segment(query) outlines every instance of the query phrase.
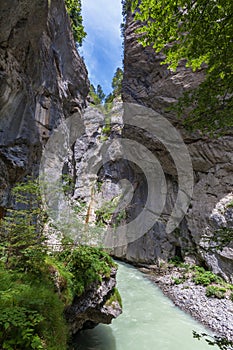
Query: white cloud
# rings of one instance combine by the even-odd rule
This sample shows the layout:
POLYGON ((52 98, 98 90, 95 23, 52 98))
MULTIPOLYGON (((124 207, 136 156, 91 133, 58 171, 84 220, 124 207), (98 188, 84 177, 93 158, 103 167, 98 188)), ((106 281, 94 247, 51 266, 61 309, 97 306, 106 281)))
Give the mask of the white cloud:
POLYGON ((82 12, 84 20, 84 25, 89 27, 90 26, 96 31, 104 32, 108 36, 114 36, 118 37, 120 32, 120 24, 122 20, 121 11, 122 13, 121 0, 83 0, 82 5, 82 12))

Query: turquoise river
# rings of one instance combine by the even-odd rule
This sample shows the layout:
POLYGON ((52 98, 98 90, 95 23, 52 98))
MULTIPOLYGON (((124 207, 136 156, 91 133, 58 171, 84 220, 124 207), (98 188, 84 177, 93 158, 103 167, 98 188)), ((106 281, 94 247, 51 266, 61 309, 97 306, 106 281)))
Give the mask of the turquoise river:
POLYGON ((121 295, 123 303, 123 313, 109 325, 100 325, 93 329, 82 331, 79 335, 76 340, 75 350, 212 350, 216 350, 217 347, 210 346, 203 340, 197 340, 193 338, 192 333, 193 330, 200 332, 206 331, 206 329, 188 315, 175 306, 168 298, 164 296, 160 289, 135 268, 126 264, 120 263, 118 272, 117 285, 121 295))

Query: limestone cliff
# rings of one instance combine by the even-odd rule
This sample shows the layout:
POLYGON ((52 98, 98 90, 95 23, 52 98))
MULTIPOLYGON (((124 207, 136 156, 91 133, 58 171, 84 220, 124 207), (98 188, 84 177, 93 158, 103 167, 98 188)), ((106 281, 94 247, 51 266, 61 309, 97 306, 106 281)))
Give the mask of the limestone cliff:
POLYGON ((116 268, 112 268, 110 276, 103 276, 101 284, 97 283, 91 284, 85 294, 80 297, 76 297, 73 302, 71 306, 67 308, 66 313, 66 317, 68 321, 72 334, 76 333, 83 328, 92 328, 101 323, 110 324, 112 320, 120 315, 122 311, 121 303, 115 291, 116 281, 116 268))
MULTIPOLYGON (((168 195, 166 205, 160 223, 155 224, 153 228, 140 239, 123 248, 115 250, 115 254, 134 262, 151 262, 170 259, 173 255, 181 255, 185 259, 205 263, 216 273, 220 273, 225 277, 232 280, 233 262, 233 246, 229 245, 223 251, 211 252, 207 250, 207 244, 203 242, 203 235, 211 235, 218 227, 232 227, 233 212, 229 205, 233 182, 233 133, 220 138, 212 139, 201 135, 197 132, 192 134, 186 131, 180 124, 174 112, 168 111, 167 107, 177 100, 187 88, 195 87, 202 81, 204 72, 200 71, 195 74, 181 64, 174 74, 163 65, 160 65, 162 56, 155 53, 151 47, 143 48, 137 41, 137 36, 134 29, 139 25, 133 21, 132 17, 128 16, 125 31, 124 73, 123 86, 123 101, 135 103, 151 108, 165 117, 179 130, 191 156, 194 174, 194 188, 193 197, 187 214, 178 228, 172 234, 165 234, 165 224, 173 208, 177 192, 177 173, 172 160, 165 147, 157 140, 150 139, 143 131, 136 131, 132 128, 126 128, 124 136, 138 141, 152 151, 159 160, 166 177, 168 188, 168 195), (222 210, 223 220, 216 220, 213 226, 213 215, 222 199, 225 204, 224 210, 222 210)), ((134 170, 135 176, 134 182, 141 184, 136 193, 138 207, 142 207, 147 195, 147 185, 142 175, 134 170)))
POLYGON ((66 118, 72 113, 82 110, 86 104, 85 100, 89 89, 89 83, 85 66, 81 58, 77 53, 70 28, 68 17, 65 10, 64 1, 60 0, 46 1, 19 1, 15 0, 11 1, 3 0, 0 5, 1 22, 0 47, 1 88, 0 97, 1 108, 0 115, 0 203, 1 213, 8 202, 8 198, 11 186, 25 175, 37 171, 41 152, 41 147, 47 140, 53 128, 61 118, 66 118))
MULTIPOLYGON (((0 4, 1 31, 0 38, 0 75, 1 79, 0 96, 0 220, 4 215, 4 209, 9 205, 11 189, 16 182, 22 180, 27 174, 38 174, 42 150, 56 126, 64 119, 69 117, 76 112, 79 116, 86 106, 86 101, 89 90, 89 83, 87 71, 84 63, 76 49, 68 17, 63 0, 47 0, 33 1, 3 0, 0 4)), ((100 322, 109 323, 121 313, 121 308, 113 298, 116 284, 116 269, 113 270, 110 277, 104 277, 101 285, 91 285, 88 291, 81 299, 76 298, 67 312, 67 317, 73 333, 89 323, 96 324, 100 322)))

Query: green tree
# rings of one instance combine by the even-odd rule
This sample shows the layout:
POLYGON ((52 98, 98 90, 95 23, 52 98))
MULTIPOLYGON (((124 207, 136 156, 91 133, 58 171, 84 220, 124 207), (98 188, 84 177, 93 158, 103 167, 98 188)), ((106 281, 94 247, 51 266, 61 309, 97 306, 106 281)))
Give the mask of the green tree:
POLYGON ((123 70, 122 69, 118 67, 115 72, 112 81, 112 89, 113 89, 111 93, 107 95, 104 102, 105 102, 105 108, 110 111, 114 98, 121 95, 122 87, 123 74, 123 70))
POLYGON ((98 95, 97 94, 96 90, 93 84, 91 84, 90 87, 89 95, 91 99, 91 103, 95 105, 97 105, 101 104, 101 101, 98 95))
POLYGON ((65 4, 66 6, 67 12, 70 18, 75 42, 77 42, 81 47, 84 38, 86 37, 86 33, 84 29, 83 23, 83 19, 81 13, 81 0, 65 0, 65 4))
POLYGON ((93 84, 91 84, 89 94, 92 100, 92 103, 95 105, 99 105, 103 103, 105 96, 105 95, 101 86, 101 85, 98 84, 96 89, 93 84))
POLYGON ((113 93, 111 93, 107 95, 105 99, 105 104, 109 104, 113 102, 114 97, 113 93))
MULTIPOLYGON (((16 184, 12 191, 12 207, 7 210, 6 215, 0 222, 0 301, 0 307, 1 311, 0 320, 0 348, 10 350, 19 349, 30 350, 55 349, 58 344, 60 349, 66 349, 66 345, 68 337, 68 328, 63 314, 65 305, 56 291, 55 282, 52 273, 55 269, 47 263, 48 256, 45 236, 43 232, 46 219, 46 215, 43 210, 38 180, 27 178, 24 182, 16 184)), ((60 274, 56 271, 57 276, 60 274)))
POLYGON ((101 102, 102 103, 106 95, 104 93, 102 88, 98 83, 96 91, 97 95, 99 98, 101 102))
POLYGON ((224 338, 217 336, 211 336, 205 333, 202 333, 200 334, 195 331, 193 331, 193 337, 199 340, 203 338, 210 346, 214 346, 216 345, 221 350, 232 350, 233 348, 233 342, 224 338))
POLYGON ((7 268, 16 268, 24 270, 30 269, 37 273, 40 270, 41 262, 46 253, 46 247, 44 243, 46 239, 43 233, 44 224, 46 220, 46 216, 41 205, 41 198, 38 181, 28 178, 25 182, 16 184, 12 191, 13 198, 14 202, 13 207, 8 209, 7 214, 0 222, 0 253, 3 259, 7 268))
POLYGON ((168 64, 170 69, 175 70, 181 60, 186 60, 186 66, 191 67, 194 71, 204 67, 206 72, 206 77, 203 83, 197 89, 187 92, 177 107, 177 111, 181 114, 184 113, 184 106, 193 106, 186 119, 186 124, 190 126, 204 130, 212 130, 227 129, 233 126, 233 54, 233 42, 232 38, 233 28, 233 4, 232 0, 132 0, 131 2, 135 20, 139 20, 142 24, 138 31, 141 34, 139 39, 143 46, 152 45, 156 52, 163 52, 165 55, 164 64, 168 64))
POLYGON ((121 94, 122 86, 123 75, 123 71, 122 69, 118 67, 113 77, 112 82, 113 93, 114 97, 115 97, 121 94))

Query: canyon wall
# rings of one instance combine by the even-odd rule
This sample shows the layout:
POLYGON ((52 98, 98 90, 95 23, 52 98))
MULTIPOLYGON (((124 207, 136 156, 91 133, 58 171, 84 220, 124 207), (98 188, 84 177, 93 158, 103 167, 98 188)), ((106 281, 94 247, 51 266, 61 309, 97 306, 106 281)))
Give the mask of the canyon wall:
MULTIPOLYGON (((26 175, 38 175, 40 162, 43 149, 56 127, 62 121, 74 115, 77 120, 75 124, 78 128, 85 107, 89 90, 89 83, 87 69, 75 46, 68 16, 65 9, 64 0, 19 0, 2 0, 0 6, 1 25, 0 44, 0 76, 1 80, 0 95, 0 219, 4 218, 5 210, 11 203, 11 190, 15 183, 23 180, 26 175)), ((117 300, 113 298, 116 282, 116 269, 112 269, 111 276, 103 276, 103 283, 93 283, 81 297, 75 298, 66 315, 72 334, 84 327, 93 326, 99 323, 110 323, 112 319, 121 313, 121 308, 117 300)))
POLYGON ((65 8, 64 1, 60 0, 23 1, 11 0, 13 1, 2 0, 0 6, 1 19, 0 50, 0 60, 1 80, 0 103, 1 107, 0 118, 0 215, 3 216, 4 208, 9 203, 10 190, 16 181, 20 181, 27 174, 37 173, 41 154, 42 147, 48 139, 54 127, 62 118, 66 118, 75 112, 81 112, 86 104, 86 99, 89 89, 87 71, 82 59, 78 54, 73 39, 69 21, 65 8))
MULTIPOLYGON (((165 226, 175 202, 179 185, 174 162, 166 148, 155 137, 150 137, 143 129, 139 130, 125 126, 124 136, 144 144, 157 158, 161 164, 166 177, 168 192, 166 204, 160 219, 149 232, 136 241, 114 251, 115 255, 133 262, 150 263, 168 260, 175 255, 180 256, 189 262, 198 262, 208 266, 216 273, 220 273, 226 278, 232 280, 233 262, 233 247, 231 243, 222 250, 209 250, 210 243, 206 242, 204 237, 210 237, 219 228, 233 228, 232 192, 233 178, 233 133, 229 131, 229 134, 219 138, 212 139, 197 132, 189 132, 183 128, 175 113, 168 109, 189 87, 194 88, 205 78, 202 70, 194 73, 181 63, 176 72, 171 72, 165 65, 161 65, 162 55, 155 53, 151 47, 143 48, 137 41, 136 29, 139 24, 134 22, 132 17, 128 16, 125 28, 124 77, 123 82, 123 101, 138 104, 150 108, 159 113, 169 121, 180 133, 189 151, 191 157, 194 175, 194 189, 192 199, 187 213, 178 228, 168 235, 165 230, 165 226)), ((138 205, 137 211, 140 211, 147 195, 147 184, 142 174, 133 168, 134 175, 134 183, 141 183, 135 193, 138 205)))

